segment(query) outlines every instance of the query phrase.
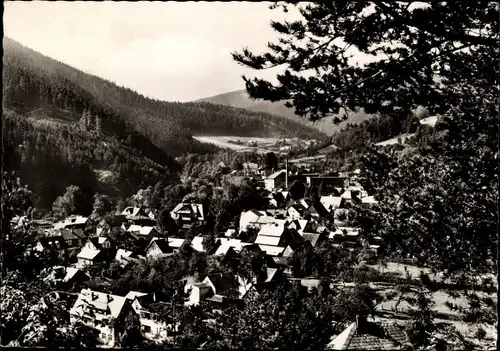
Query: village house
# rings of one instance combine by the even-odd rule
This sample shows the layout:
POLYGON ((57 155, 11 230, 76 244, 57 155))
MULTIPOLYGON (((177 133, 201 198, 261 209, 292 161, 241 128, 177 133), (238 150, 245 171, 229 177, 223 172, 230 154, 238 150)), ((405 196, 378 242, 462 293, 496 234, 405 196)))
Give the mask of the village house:
POLYGON ((91 249, 97 250, 106 249, 110 249, 114 248, 115 244, 114 243, 110 238, 101 236, 96 236, 92 237, 89 237, 85 243, 84 247, 87 247, 91 249))
POLYGON ((287 217, 293 220, 297 220, 302 219, 306 216, 307 210, 309 206, 305 207, 302 202, 296 202, 288 207, 286 213, 287 217))
POLYGON ((278 191, 271 193, 268 197, 269 201, 269 205, 274 208, 282 208, 286 206, 286 205, 290 200, 291 199, 290 194, 288 191, 278 191))
POLYGON ((128 226, 122 225, 122 229, 135 234, 140 237, 147 238, 145 239, 149 240, 154 237, 160 236, 160 234, 157 229, 153 226, 145 226, 135 225, 136 224, 128 226))
POLYGON ((332 213, 335 210, 342 207, 344 203, 344 199, 342 197, 329 195, 330 196, 321 196, 320 201, 320 202, 328 213, 332 213))
POLYGON ((61 266, 53 266, 50 274, 44 279, 46 280, 58 284, 59 287, 64 289, 69 288, 75 284, 81 283, 90 279, 88 275, 78 268, 61 266))
POLYGON ((139 207, 127 207, 120 213, 128 219, 131 219, 141 217, 146 217, 150 219, 155 220, 155 215, 153 210, 149 208, 139 207))
POLYGON ((303 233, 302 236, 303 239, 310 242, 313 248, 319 245, 323 241, 327 239, 328 239, 328 235, 326 235, 322 233, 303 233))
POLYGON ((217 238, 216 241, 220 246, 227 246, 232 247, 238 254, 242 249, 242 248, 248 245, 252 245, 252 243, 250 243, 244 242, 239 239, 231 238, 217 238))
MULTIPOLYGON (((267 267, 266 272, 265 279, 259 280, 254 283, 251 288, 255 288, 257 292, 261 292, 266 289, 271 289, 275 288, 278 283, 286 278, 284 274, 282 269, 278 268, 267 267)), ((246 293, 241 297, 243 297, 248 293, 250 289, 248 289, 246 293)))
POLYGON ((187 240, 180 238, 173 238, 169 237, 168 240, 168 246, 172 248, 174 253, 179 251, 179 250, 185 242, 187 240))
POLYGON ((131 251, 129 251, 122 249, 118 249, 115 256, 115 260, 119 263, 122 268, 126 267, 128 264, 139 261, 137 260, 139 259, 135 256, 137 255, 131 251))
POLYGON ((378 204, 378 202, 379 201, 375 200, 374 196, 366 196, 361 198, 361 203, 364 205, 369 206, 378 204))
POLYGON ((172 218, 181 227, 186 229, 195 226, 206 225, 205 210, 202 204, 194 203, 179 203, 170 213, 172 218))
POLYGON ((271 191, 285 186, 287 181, 287 175, 285 170, 281 170, 276 172, 275 172, 269 176, 264 179, 264 185, 266 190, 271 191))
POLYGON ((227 244, 224 244, 219 246, 214 254, 214 256, 218 256, 222 257, 222 263, 226 264, 227 265, 237 265, 241 257, 236 251, 234 248, 227 244))
POLYGON ((337 187, 343 189, 348 187, 350 181, 348 177, 333 176, 310 176, 306 177, 306 181, 308 188, 312 187, 316 188, 321 186, 323 194, 328 193, 330 189, 337 187))
POLYGON ((235 237, 236 235, 236 229, 230 228, 228 229, 227 229, 224 235, 225 237, 230 238, 235 237))
POLYGON ((86 236, 81 229, 73 230, 64 228, 60 230, 61 237, 64 239, 66 249, 69 255, 75 255, 81 248, 86 240, 86 236))
POLYGON ((273 220, 273 217, 266 215, 268 214, 264 211, 248 210, 250 211, 243 211, 240 216, 239 227, 239 232, 245 232, 251 228, 259 228, 263 225, 273 220))
POLYGON ((89 218, 77 215, 73 215, 68 217, 63 221, 54 224, 54 228, 57 229, 65 228, 72 229, 78 229, 76 228, 84 229, 87 223, 88 219, 89 218))
POLYGON ((198 252, 206 252, 205 248, 203 246, 203 242, 204 236, 197 236, 192 239, 190 244, 192 248, 198 252))
MULTIPOLYGON (((299 242, 303 240, 299 234, 294 230, 286 227, 287 221, 285 220, 277 220, 274 222, 263 226, 259 232, 255 241, 255 244, 270 246, 280 247, 284 249, 289 243, 295 242, 299 242)), ((260 247, 267 252, 270 248, 260 247)))
POLYGON ((326 347, 326 349, 335 350, 399 350, 411 348, 408 337, 405 332, 403 327, 393 322, 371 322, 366 320, 366 318, 358 317, 356 322, 352 323, 331 341, 326 347))
POLYGON ((49 251, 57 253, 59 257, 63 257, 66 252, 66 245, 63 238, 60 234, 59 236, 39 237, 33 250, 40 252, 49 251))
POLYGON ((129 300, 124 297, 93 291, 89 289, 82 289, 75 303, 69 312, 71 323, 79 321, 99 331, 99 341, 103 344, 109 347, 115 346, 117 339, 122 331, 114 327, 112 321, 115 320, 123 320, 128 312, 134 312, 129 300))
POLYGON ((150 243, 145 250, 145 255, 146 257, 155 258, 163 257, 173 253, 173 247, 172 249, 169 245, 169 241, 163 238, 153 238, 150 243))
POLYGON ((313 290, 314 289, 318 289, 322 283, 322 279, 312 277, 300 278, 294 278, 288 277, 288 281, 293 281, 300 284, 301 286, 306 288, 309 292, 313 290))
POLYGON ((135 291, 131 291, 124 297, 131 302, 132 308, 139 317, 141 328, 141 332, 146 339, 152 340, 158 342, 165 341, 168 335, 168 330, 171 326, 166 323, 159 320, 159 316, 148 309, 148 306, 152 303, 157 303, 155 294, 149 294, 135 291))
POLYGON ((230 273, 218 273, 206 276, 202 282, 198 283, 186 283, 185 290, 187 293, 190 289, 189 300, 184 304, 189 305, 196 305, 203 301, 208 303, 215 308, 223 307, 226 303, 233 303, 238 300, 241 294, 240 289, 240 283, 237 277, 230 273))
POLYGON ((360 193, 359 191, 347 190, 345 192, 341 194, 341 197, 348 203, 360 203, 361 201, 360 197, 360 193))
POLYGON ((259 169, 259 165, 256 163, 250 162, 246 162, 244 163, 243 164, 243 169, 246 175, 260 175, 259 169))
POLYGON ((103 250, 90 248, 86 246, 77 254, 77 260, 76 267, 81 269, 86 267, 93 266, 106 261, 106 256, 103 250))

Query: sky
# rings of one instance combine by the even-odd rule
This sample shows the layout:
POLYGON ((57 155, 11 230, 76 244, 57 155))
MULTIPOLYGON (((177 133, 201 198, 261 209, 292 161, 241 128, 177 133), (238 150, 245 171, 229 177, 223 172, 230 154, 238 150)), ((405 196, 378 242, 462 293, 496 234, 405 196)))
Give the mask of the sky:
POLYGON ((280 69, 259 72, 241 66, 232 60, 231 53, 247 47, 252 51, 260 53, 265 50, 268 41, 274 42, 278 36, 269 25, 271 20, 298 19, 301 15, 292 11, 286 14, 279 10, 269 10, 270 2, 61 2, 8 2, 4 2, 4 34, 26 46, 81 70, 107 79, 153 98, 170 101, 190 101, 244 88, 244 82, 241 76, 253 77, 258 76, 275 82, 275 78, 280 69))

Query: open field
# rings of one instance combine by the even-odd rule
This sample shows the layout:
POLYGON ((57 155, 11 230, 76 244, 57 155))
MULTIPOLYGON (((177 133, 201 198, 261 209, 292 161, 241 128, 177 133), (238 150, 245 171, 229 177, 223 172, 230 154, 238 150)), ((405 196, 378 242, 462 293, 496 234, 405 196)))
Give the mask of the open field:
MULTIPOLYGON (((456 291, 460 295, 456 298, 452 297, 444 291, 438 291, 431 293, 435 304, 434 308, 438 315, 437 322, 444 322, 452 324, 471 341, 478 326, 473 323, 468 323, 461 320, 460 316, 457 312, 450 309, 446 304, 447 301, 457 305, 466 306, 467 300, 463 291, 456 291)), ((386 266, 378 265, 369 265, 369 266, 382 272, 386 272, 397 273, 400 277, 404 277, 407 271, 412 279, 418 279, 421 272, 428 274, 430 279, 441 283, 443 280, 440 274, 433 274, 429 269, 406 264, 400 264, 393 262, 388 262, 386 266)), ((406 315, 405 312, 411 307, 405 302, 401 302, 397 307, 397 312, 393 310, 397 304, 397 297, 382 302, 376 307, 381 315, 386 315, 390 319, 397 317, 405 319, 406 315)), ((486 331, 486 338, 491 341, 496 340, 497 334, 495 326, 484 324, 479 325, 486 331)), ((384 295, 395 291, 393 286, 384 284, 384 286, 377 284, 371 284, 372 288, 377 290, 384 295)), ((497 303, 497 296, 496 292, 491 292, 475 291, 479 296, 490 297, 497 303)), ((486 276, 480 278, 489 278, 486 276)), ((386 319, 382 317, 379 319, 386 319)))
POLYGON ((407 139, 415 135, 415 133, 405 133, 393 138, 381 142, 374 144, 377 146, 384 146, 396 144, 398 143, 398 139, 401 139, 401 142, 404 143, 406 139, 407 139))
POLYGON ((205 143, 210 143, 222 148, 226 148, 240 152, 255 152, 259 153, 276 152, 280 152, 280 145, 276 145, 280 141, 285 141, 289 145, 294 145, 305 142, 305 140, 300 140, 296 138, 293 139, 289 138, 274 138, 252 137, 230 136, 193 136, 195 140, 205 143), (253 146, 247 143, 254 143, 253 146))

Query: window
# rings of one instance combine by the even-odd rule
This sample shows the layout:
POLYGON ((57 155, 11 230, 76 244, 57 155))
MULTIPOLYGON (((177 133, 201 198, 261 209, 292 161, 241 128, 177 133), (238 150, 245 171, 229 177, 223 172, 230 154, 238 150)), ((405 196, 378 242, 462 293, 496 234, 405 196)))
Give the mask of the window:
POLYGON ((151 327, 147 325, 143 325, 142 328, 145 333, 150 333, 151 331, 151 327))

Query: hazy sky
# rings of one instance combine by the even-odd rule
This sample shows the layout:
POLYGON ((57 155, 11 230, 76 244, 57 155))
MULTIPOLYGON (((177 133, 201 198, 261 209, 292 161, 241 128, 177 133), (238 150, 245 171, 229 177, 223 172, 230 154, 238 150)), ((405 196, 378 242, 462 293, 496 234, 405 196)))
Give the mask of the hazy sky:
MULTIPOLYGON (((261 52, 269 41, 273 41, 278 37, 269 26, 270 19, 279 20, 285 16, 281 10, 268 10, 269 2, 252 3, 244 2, 137 2, 5 2, 4 23, 4 34, 26 46, 82 70, 102 77, 151 97, 172 101, 188 101, 245 88, 241 74, 252 77, 256 75, 269 79, 274 78, 277 71, 258 72, 242 67, 232 60, 230 53, 247 46, 252 50, 261 52)), ((298 13, 289 12, 286 18, 299 19, 298 13)))

